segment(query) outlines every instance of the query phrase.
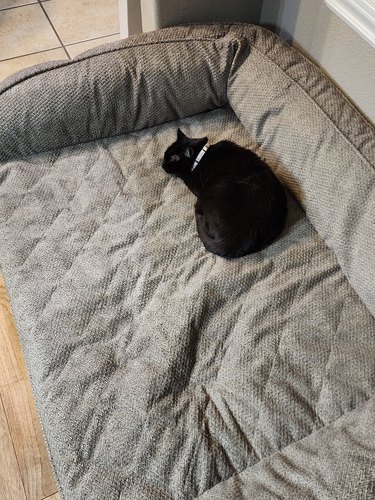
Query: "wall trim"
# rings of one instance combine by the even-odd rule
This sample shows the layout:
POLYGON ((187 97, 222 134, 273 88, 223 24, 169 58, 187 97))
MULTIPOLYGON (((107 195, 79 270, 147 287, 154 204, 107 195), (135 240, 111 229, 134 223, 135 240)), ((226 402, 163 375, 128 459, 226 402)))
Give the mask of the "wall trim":
POLYGON ((375 0, 325 0, 326 5, 349 25, 369 43, 375 48, 375 0))

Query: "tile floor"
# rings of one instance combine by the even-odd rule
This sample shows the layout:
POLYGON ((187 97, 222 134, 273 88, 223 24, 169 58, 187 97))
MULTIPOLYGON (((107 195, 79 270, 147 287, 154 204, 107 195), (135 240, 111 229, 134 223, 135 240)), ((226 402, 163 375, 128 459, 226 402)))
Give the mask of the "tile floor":
POLYGON ((11 74, 24 68, 38 63, 56 59, 70 59, 82 52, 100 44, 113 41, 119 38, 118 0, 0 0, 0 81, 11 74))

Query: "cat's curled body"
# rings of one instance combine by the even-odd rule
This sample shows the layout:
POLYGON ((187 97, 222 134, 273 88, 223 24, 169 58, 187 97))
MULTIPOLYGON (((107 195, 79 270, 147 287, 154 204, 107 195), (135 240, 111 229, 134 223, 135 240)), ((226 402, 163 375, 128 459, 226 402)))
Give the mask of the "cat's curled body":
POLYGON ((180 177, 197 197, 195 212, 198 233, 206 249, 215 254, 229 258, 238 257, 262 250, 276 239, 283 230, 287 212, 287 203, 284 188, 267 164, 254 153, 230 141, 222 141, 209 146, 197 165, 193 168, 194 162, 208 141, 207 137, 196 139, 189 138, 178 129, 177 141, 167 148, 164 156, 163 167, 166 172, 180 177))

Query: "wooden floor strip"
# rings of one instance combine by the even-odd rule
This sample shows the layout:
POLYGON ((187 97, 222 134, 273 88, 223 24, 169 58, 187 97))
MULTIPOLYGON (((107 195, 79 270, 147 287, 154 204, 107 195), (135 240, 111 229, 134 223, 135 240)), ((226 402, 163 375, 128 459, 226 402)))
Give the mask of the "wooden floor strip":
POLYGON ((19 468, 16 457, 4 409, 1 398, 0 399, 0 500, 26 500, 25 492, 24 491, 19 468))
POLYGON ((45 445, 42 433, 33 400, 31 388, 29 381, 20 381, 0 388, 0 392, 3 402, 4 409, 20 472, 27 500, 40 500, 55 493, 57 489, 45 445))
POLYGON ((33 396, 24 359, 3 278, 0 273, 0 500, 42 500, 46 498, 53 500, 60 500, 54 478, 36 410, 33 396))
POLYGON ((0 275, 0 387, 8 384, 26 379, 28 377, 21 348, 8 297, 1 274, 0 275))

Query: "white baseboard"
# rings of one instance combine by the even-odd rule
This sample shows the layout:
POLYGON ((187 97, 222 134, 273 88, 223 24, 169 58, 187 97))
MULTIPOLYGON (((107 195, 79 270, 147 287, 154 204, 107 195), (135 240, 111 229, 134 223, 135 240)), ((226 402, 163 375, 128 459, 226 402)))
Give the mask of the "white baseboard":
POLYGON ((325 0, 326 5, 348 24, 369 43, 375 48, 375 0, 325 0))

